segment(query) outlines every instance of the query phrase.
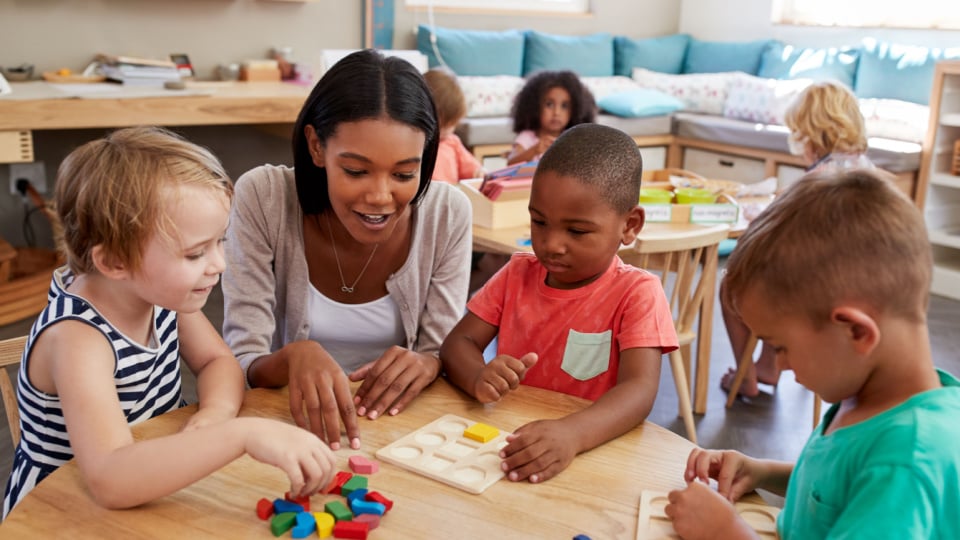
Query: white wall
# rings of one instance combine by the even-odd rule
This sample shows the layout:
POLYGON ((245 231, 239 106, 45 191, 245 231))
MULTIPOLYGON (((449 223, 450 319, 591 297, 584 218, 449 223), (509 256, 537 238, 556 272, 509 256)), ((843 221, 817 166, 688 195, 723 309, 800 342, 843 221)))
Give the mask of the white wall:
MULTIPOLYGON (((789 44, 814 47, 858 45, 864 37, 872 37, 882 41, 931 47, 960 47, 960 31, 887 29, 833 28, 775 25, 770 20, 772 0, 729 0, 722 2, 711 0, 682 0, 678 31, 688 33, 702 40, 731 41, 774 38, 789 44)), ((903 2, 904 9, 909 9, 909 0, 903 2)))

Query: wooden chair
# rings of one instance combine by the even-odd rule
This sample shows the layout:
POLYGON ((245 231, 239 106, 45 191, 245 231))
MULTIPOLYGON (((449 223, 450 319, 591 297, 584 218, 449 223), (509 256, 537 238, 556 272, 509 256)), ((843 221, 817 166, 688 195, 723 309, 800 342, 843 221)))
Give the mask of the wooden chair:
MULTIPOLYGON (((736 398, 740 387, 750 365, 754 360, 754 353, 759 340, 757 336, 751 332, 741 356, 738 360, 737 370, 728 392, 728 396, 726 404, 726 408, 731 408, 736 398)), ((821 418, 821 399, 819 395, 814 393, 813 416, 813 428, 815 429, 819 423, 821 418)))
POLYGON ((697 442, 690 392, 691 345, 697 336, 696 319, 705 301, 713 302, 714 289, 708 285, 714 284, 718 265, 718 245, 728 235, 729 225, 691 227, 689 231, 678 232, 674 231, 660 235, 645 235, 634 244, 635 256, 628 258, 627 262, 659 274, 672 310, 680 347, 669 355, 679 402, 680 415, 684 421, 688 437, 693 443, 697 442))
POLYGON ((15 447, 20 443, 19 413, 17 403, 16 394, 7 370, 7 366, 16 365, 20 363, 26 343, 26 336, 0 341, 0 390, 13 445, 15 447))

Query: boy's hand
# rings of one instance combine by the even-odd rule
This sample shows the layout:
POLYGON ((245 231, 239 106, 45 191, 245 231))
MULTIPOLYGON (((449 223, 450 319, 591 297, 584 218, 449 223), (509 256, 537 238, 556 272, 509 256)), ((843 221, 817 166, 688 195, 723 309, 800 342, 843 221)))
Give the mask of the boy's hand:
POLYGON ((671 518, 674 529, 681 538, 690 540, 722 538, 726 539, 741 538, 755 538, 756 534, 736 512, 732 504, 721 496, 705 483, 693 481, 686 489, 671 491, 668 496, 669 502, 665 508, 666 515, 671 518))
POLYGON ((481 369, 477 375, 473 388, 475 397, 482 403, 496 402, 511 390, 516 389, 528 369, 535 365, 538 357, 535 353, 527 353, 518 359, 508 355, 499 355, 481 369))
POLYGON ((520 481, 527 479, 532 483, 539 483, 550 479, 566 468, 577 454, 576 434, 571 432, 562 420, 538 420, 522 426, 506 438, 508 444, 500 451, 500 456, 503 460, 501 466, 510 481, 520 481))
POLYGON ((743 454, 732 450, 722 451, 707 450, 696 448, 689 455, 686 469, 684 473, 684 479, 689 483, 699 480, 707 484, 710 478, 716 479, 718 483, 717 492, 731 502, 739 500, 744 494, 754 490, 763 480, 755 462, 743 454))
POLYGON ((278 467, 286 473, 290 480, 290 493, 299 497, 312 495, 329 484, 336 469, 336 458, 328 446, 315 435, 306 430, 278 421, 261 418, 240 418, 246 427, 245 451, 256 460, 278 467))

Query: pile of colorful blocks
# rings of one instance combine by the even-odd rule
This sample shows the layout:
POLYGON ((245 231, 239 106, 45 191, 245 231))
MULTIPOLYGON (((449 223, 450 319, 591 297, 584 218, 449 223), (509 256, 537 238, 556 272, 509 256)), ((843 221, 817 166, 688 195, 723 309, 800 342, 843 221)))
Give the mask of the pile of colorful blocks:
POLYGON ((324 493, 341 495, 346 501, 334 500, 326 502, 323 512, 310 513, 310 497, 297 498, 286 492, 284 499, 260 499, 257 504, 257 516, 263 520, 270 520, 271 533, 278 537, 290 530, 293 538, 305 538, 316 532, 320 538, 328 537, 358 539, 366 539, 369 531, 377 527, 382 516, 392 508, 394 502, 379 493, 368 489, 368 479, 360 474, 372 474, 378 470, 378 463, 359 455, 349 458, 349 464, 353 472, 339 471, 324 493))

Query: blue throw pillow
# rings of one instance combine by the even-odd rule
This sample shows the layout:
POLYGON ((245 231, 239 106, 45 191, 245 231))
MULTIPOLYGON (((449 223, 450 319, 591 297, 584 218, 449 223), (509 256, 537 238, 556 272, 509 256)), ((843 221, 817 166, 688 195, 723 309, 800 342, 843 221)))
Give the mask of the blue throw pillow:
POLYGON ((738 71, 756 75, 760 65, 761 56, 774 41, 770 40, 761 40, 746 42, 719 42, 703 41, 693 38, 688 45, 684 62, 683 73, 712 73, 738 71))
POLYGON ((636 89, 610 94, 599 100, 598 105, 602 110, 621 117, 639 117, 663 115, 682 109, 685 105, 681 100, 659 91, 646 88, 638 88, 636 89))
POLYGON ((960 58, 960 48, 943 49, 885 43, 869 38, 864 40, 854 87, 856 95, 861 98, 880 98, 895 99, 927 105, 930 97, 935 64, 939 60, 960 58))
POLYGON ((757 75, 764 78, 830 80, 841 82, 852 90, 859 57, 859 50, 849 47, 835 48, 800 48, 775 42, 763 53, 759 70, 757 75))
MULTIPOLYGON (((467 76, 484 76, 503 75, 522 76, 524 48, 524 32, 519 30, 487 31, 459 30, 435 27, 433 31, 436 37, 436 47, 444 63, 458 75, 467 76)), ((428 57, 430 68, 436 67, 441 64, 431 41, 431 26, 420 24, 417 33, 417 49, 428 57)))
POLYGON ((613 76, 613 38, 611 34, 600 33, 583 36, 567 36, 547 34, 531 30, 527 35, 524 62, 524 75, 543 70, 572 70, 580 76, 613 76))
POLYGON ((678 74, 682 71, 686 50, 691 37, 687 34, 676 34, 660 37, 644 39, 633 39, 621 36, 615 37, 614 45, 615 53, 615 75, 632 76, 633 68, 638 67, 663 73, 678 74))

